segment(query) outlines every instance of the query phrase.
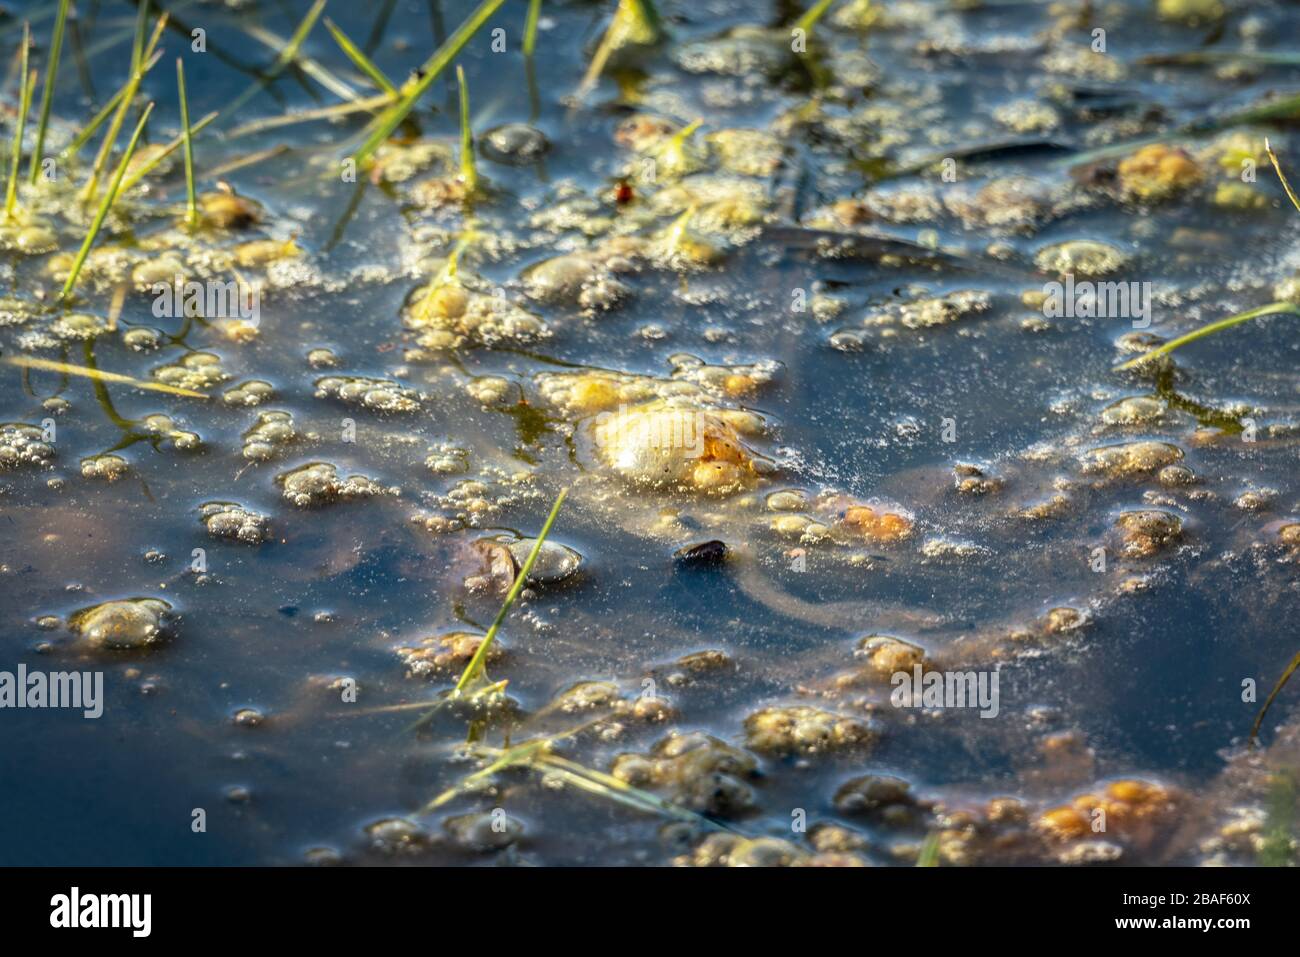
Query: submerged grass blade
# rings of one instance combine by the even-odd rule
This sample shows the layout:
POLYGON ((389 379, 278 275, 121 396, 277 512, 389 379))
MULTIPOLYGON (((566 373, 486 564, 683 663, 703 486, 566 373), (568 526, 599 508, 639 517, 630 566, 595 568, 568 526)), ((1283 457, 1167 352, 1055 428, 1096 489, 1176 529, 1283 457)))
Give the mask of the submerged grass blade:
POLYGON ((1148 144, 1166 142, 1181 138, 1203 137, 1241 126, 1286 119, 1293 119, 1300 116, 1300 94, 1294 94, 1258 106, 1248 107, 1214 118, 1204 118, 1180 125, 1168 131, 1121 142, 1073 154, 1054 163, 1057 167, 1070 168, 1108 159, 1128 153, 1148 144))
POLYGON ((1265 717, 1275 699, 1300 666, 1300 653, 1297 653, 1291 660, 1284 672, 1274 686, 1253 723, 1249 738, 1249 744, 1251 748, 1255 746, 1259 732, 1265 717))
POLYGON ((529 6, 526 18, 523 43, 523 53, 525 57, 532 57, 535 50, 541 6, 541 0, 529 0, 529 6))
POLYGON ((323 20, 336 43, 355 65, 381 89, 391 96, 396 97, 398 92, 396 87, 369 57, 338 27, 328 17, 323 20))
POLYGON ((457 79, 458 83, 461 143, 460 156, 460 177, 466 188, 467 195, 472 195, 477 189, 478 179, 470 118, 469 95, 463 67, 457 64, 457 79))
POLYGON ((550 772, 557 773, 566 780, 585 790, 637 809, 654 813, 682 821, 714 827, 721 827, 716 822, 644 790, 635 787, 610 774, 574 762, 546 751, 536 760, 550 772))
POLYGON ((403 121, 420 98, 475 34, 496 13, 505 0, 485 0, 422 66, 419 80, 405 86, 403 95, 372 124, 375 128, 353 155, 353 159, 359 164, 368 159, 403 121))
POLYGON ((495 760, 486 767, 468 775, 457 784, 441 793, 423 806, 418 813, 427 814, 451 801, 460 794, 496 773, 507 768, 531 763, 537 752, 549 746, 550 741, 546 739, 537 739, 499 752, 495 760))
POLYGON ((12 217, 16 203, 17 182, 20 174, 21 153, 27 115, 30 109, 32 92, 35 81, 35 71, 29 71, 30 30, 25 23, 22 44, 20 82, 20 103, 11 150, 11 160, 5 196, 5 214, 8 219, 12 217))
POLYGON ((1287 302, 1275 302, 1210 323, 1114 367, 1114 371, 1125 371, 1136 367, 1158 357, 1165 355, 1181 347, 1227 328, 1264 316, 1286 313, 1300 316, 1300 305, 1287 302))
POLYGON ((182 58, 177 58, 176 63, 179 105, 181 117, 187 192, 186 222, 191 228, 196 225, 198 220, 193 159, 192 132, 190 123, 183 62, 182 58))
POLYGON ((25 356, 8 356, 0 360, 8 364, 21 367, 81 376, 104 382, 120 383, 142 389, 195 398, 207 398, 207 394, 162 383, 138 379, 130 376, 89 368, 79 365, 47 359, 25 356))
POLYGON ((66 302, 99 231, 119 192, 126 169, 134 152, 154 105, 151 101, 145 108, 115 172, 110 185, 102 200, 83 243, 79 250, 59 297, 60 302, 66 302))
POLYGON ((36 138, 34 147, 29 164, 29 182, 34 184, 41 164, 45 139, 52 103, 53 90, 56 83, 62 44, 65 31, 69 0, 59 0, 59 4, 42 93, 36 138))
POLYGON ((276 128, 324 119, 331 119, 359 112, 372 112, 392 103, 393 98, 386 94, 380 94, 369 98, 257 119, 229 130, 225 139, 234 139, 276 128))
POLYGON ((561 490, 527 558, 519 572, 500 610, 455 687, 455 692, 463 692, 481 677, 488 651, 500 627, 519 594, 558 515, 568 492, 566 488, 561 490))

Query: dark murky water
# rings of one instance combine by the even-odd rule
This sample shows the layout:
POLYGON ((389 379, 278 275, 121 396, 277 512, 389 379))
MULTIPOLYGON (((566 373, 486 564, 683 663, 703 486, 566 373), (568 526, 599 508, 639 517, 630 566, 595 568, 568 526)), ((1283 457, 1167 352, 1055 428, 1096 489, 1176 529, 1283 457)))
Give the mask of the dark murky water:
MULTIPOLYGON (((1296 91, 1293 66, 1230 61, 1176 67, 1143 64, 1144 54, 1284 49, 1300 21, 1293 10, 1246 3, 1187 22, 1136 2, 1082 14, 1039 3, 877 5, 841 0, 815 30, 808 58, 787 56, 798 3, 663 3, 670 41, 621 59, 584 99, 575 96, 611 5, 546 1, 534 64, 519 52, 526 4, 510 1, 462 52, 476 133, 528 122, 550 142, 542 156, 497 163, 479 150, 487 192, 470 206, 430 202, 455 178, 455 76, 437 81, 374 174, 340 175, 364 122, 354 116, 238 134, 241 124, 341 101, 293 67, 195 141, 200 193, 223 181, 264 208, 261 223, 190 236, 176 226, 186 187, 178 162, 129 192, 77 286, 93 335, 41 310, 62 284, 56 253, 6 252, 2 356, 34 357, 195 388, 202 400, 37 368, 3 367, 0 420, 46 431, 47 458, 0 469, 0 670, 103 670, 105 711, 4 710, 0 845, 5 863, 625 863, 824 860, 911 864, 929 833, 947 862, 1256 862, 1275 822, 1263 809, 1294 764, 1293 688, 1280 693, 1253 758, 1243 750, 1259 705, 1295 651, 1298 394, 1296 328, 1282 315, 1193 344, 1149 372, 1113 373, 1136 335, 1132 317, 1052 318, 1032 298, 1051 279, 1042 250, 1090 239, 1120 254, 1106 279, 1152 284, 1151 334, 1164 337, 1294 293, 1299 224, 1262 152, 1264 134, 1296 172, 1300 141, 1279 124, 1163 141, 1185 151, 1153 174, 1118 165, 1137 145, 1082 171, 1061 161, 1073 151, 1136 139, 1296 91), (464 587, 482 569, 470 543, 494 535, 533 537, 564 486, 572 489, 551 538, 584 556, 575 576, 531 588, 505 621, 489 671, 511 700, 476 731, 489 748, 555 734, 554 753, 700 812, 678 823, 522 767, 427 814, 421 805, 484 765, 463 752, 468 722, 447 708, 419 735, 406 727, 457 679, 464 656, 422 674, 398 653, 434 636, 487 630, 504 590, 464 587), (662 402, 722 422, 740 477, 722 488, 637 486, 600 446, 597 414, 662 402), (998 711, 894 708, 886 660, 854 649, 877 632, 920 645, 928 668, 999 673, 998 711), (175 261, 192 277, 260 283, 260 320, 252 333, 224 319, 157 317, 146 265, 175 261), (141 596, 171 604, 161 639, 130 650, 103 648, 73 629, 78 609, 141 596), (490 317, 480 326, 420 319, 421 292, 461 240, 457 277, 490 317), (584 256, 573 295, 539 296, 524 270, 562 252, 584 256), (200 507, 215 500, 262 515, 245 542, 208 534, 200 507), (313 462, 371 481, 314 485, 307 508, 288 500, 284 476, 313 462), (672 552, 714 538, 731 549, 720 567, 685 567, 672 552), (246 434, 271 411, 293 417, 267 444, 246 434), (698 116, 704 122, 679 153, 662 153, 666 139, 698 116), (282 244, 268 261, 230 251, 266 238, 282 244), (887 251, 872 237, 835 249, 825 232, 905 240, 887 251), (503 324, 509 308, 527 309, 544 335, 503 324), (271 386, 262 404, 229 393, 252 380, 271 386), (467 840, 446 819, 487 814, 467 840), (689 247, 662 236, 688 211, 689 247), (956 175, 908 166, 951 155, 956 175), (970 149, 1019 143, 967 161, 970 149)), ((307 5, 178 3, 142 95, 158 101, 149 142, 165 144, 178 128, 172 58, 184 54, 193 118, 230 104, 275 56, 248 29, 289 37, 307 5), (207 53, 188 49, 192 28, 206 29, 207 53)), ((131 6, 81 3, 54 101, 56 150, 120 85, 132 38, 131 6)), ((469 14, 472 3, 398 1, 325 10, 397 83, 469 14)), ((19 195, 73 252, 86 228, 71 194, 85 179, 99 136, 55 180, 19 195)), ((370 90, 318 25, 303 50, 368 97, 370 90)), ((32 24, 42 66, 51 15, 32 24)), ((4 50, 16 50, 21 29, 5 22, 4 50)))

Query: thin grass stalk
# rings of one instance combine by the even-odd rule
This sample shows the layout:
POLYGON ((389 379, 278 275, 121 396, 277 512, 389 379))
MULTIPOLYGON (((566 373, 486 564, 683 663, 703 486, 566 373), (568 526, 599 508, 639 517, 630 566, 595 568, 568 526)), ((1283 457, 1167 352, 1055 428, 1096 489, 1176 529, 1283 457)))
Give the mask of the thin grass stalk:
POLYGON ((186 223, 192 229, 198 222, 193 156, 192 137, 183 64, 181 57, 176 59, 178 92, 181 117, 187 192, 186 223))
POLYGON ((337 44, 353 63, 383 91, 394 97, 398 95, 397 88, 370 58, 336 25, 327 17, 323 21, 337 44))
POLYGON ((1300 306, 1287 302, 1275 302, 1210 323, 1138 356, 1115 367, 1115 371, 1124 371, 1134 368, 1151 360, 1170 353, 1181 347, 1227 328, 1264 316, 1287 313, 1300 316, 1300 306))
POLYGON ((120 131, 145 74, 144 66, 156 63, 158 58, 154 54, 166 25, 168 14, 164 13, 157 22, 147 46, 142 49, 140 59, 135 65, 125 91, 94 160, 90 174, 82 193, 83 202, 92 202, 98 191, 100 178, 105 170, 120 131))
POLYGON ((204 393, 164 383, 148 381, 117 373, 113 373, 64 362, 29 356, 6 356, 0 361, 26 369, 58 372, 64 375, 78 375, 99 381, 125 384, 142 389, 195 398, 208 398, 204 393))
POLYGON ((559 513, 569 489, 564 487, 559 494, 523 566, 520 570, 502 606, 484 638, 479 645, 453 690, 457 693, 463 692, 481 675, 488 652, 500 627, 521 591, 547 537, 559 513))
POLYGON ((408 85, 402 97, 379 117, 373 124, 374 128, 368 137, 353 155, 353 159, 359 164, 369 158, 402 122, 440 74, 455 58, 466 44, 503 4, 505 0, 485 0, 453 33, 423 66, 420 79, 408 85))
POLYGON ((66 24, 69 0, 59 0, 59 4, 42 94, 35 145, 29 164, 29 182, 34 184, 40 166, 52 103, 53 90, 56 83, 60 57, 66 24))
POLYGON ((66 302, 73 288, 96 237, 118 194, 128 165, 155 104, 150 102, 145 108, 114 174, 109 187, 102 200, 83 243, 79 250, 59 297, 59 302, 66 302))
POLYGON ((225 135, 225 139, 236 139, 249 135, 296 124, 340 117, 359 112, 372 112, 392 104, 395 99, 387 94, 379 94, 365 99, 274 116, 259 118, 229 130, 225 135))
POLYGON ((531 58, 534 54, 540 16, 541 4, 542 0, 529 0, 529 6, 526 18, 523 45, 523 53, 525 57, 531 58))
MULTIPOLYGON (((232 102, 225 107, 222 112, 229 115, 236 113, 243 104, 272 81, 291 63, 297 59, 299 50, 323 10, 326 0, 316 0, 306 14, 265 74, 247 88, 232 102)), ((354 94, 348 87, 346 94, 339 94, 345 99, 351 99, 354 94)))
POLYGON ((461 144, 460 155, 460 177, 465 186, 467 195, 472 195, 477 191, 478 178, 470 117, 469 95, 463 67, 457 64, 457 79, 458 83, 461 144))
POLYGON ((17 182, 20 174, 21 155, 27 115, 30 109, 32 93, 35 82, 35 71, 29 71, 30 29, 25 25, 22 43, 20 104, 11 151, 11 163, 6 187, 5 216, 12 219, 16 203, 17 182))
POLYGON ((144 58, 143 53, 148 21, 148 15, 150 4, 147 0, 142 0, 137 6, 137 15, 133 33, 130 71, 133 75, 138 70, 144 58))
MULTIPOLYGON (((183 146, 183 134, 179 134, 161 149, 128 175, 122 185, 122 190, 128 191, 136 185, 163 162, 171 154, 183 146)), ((219 115, 218 111, 212 111, 191 126, 191 137, 196 136, 209 125, 215 121, 219 115)))
POLYGON ((1296 209, 1300 212, 1300 200, 1290 184, 1281 167, 1280 163, 1267 138, 1265 140, 1265 151, 1288 197, 1296 209))
MULTIPOLYGON (((76 136, 59 154, 60 160, 66 160, 76 155, 108 118, 117 108, 131 86, 131 80, 129 76, 110 99, 76 136)), ((143 70, 147 74, 162 56, 162 52, 156 52, 143 70)))
POLYGON ((1289 681, 1300 665, 1300 653, 1297 653, 1291 660, 1284 672, 1274 686, 1253 723, 1249 738, 1249 745, 1253 750, 1264 719, 1274 700, 1289 681))
POLYGON ((795 28, 804 30, 805 36, 810 34, 815 26, 835 0, 819 0, 796 21, 795 28))

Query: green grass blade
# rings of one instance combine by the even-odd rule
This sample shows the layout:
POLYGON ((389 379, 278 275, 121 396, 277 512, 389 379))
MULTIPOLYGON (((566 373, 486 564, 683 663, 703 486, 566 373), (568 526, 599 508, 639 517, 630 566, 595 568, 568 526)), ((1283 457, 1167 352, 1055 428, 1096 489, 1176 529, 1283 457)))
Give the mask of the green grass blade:
POLYGON ((1136 367, 1158 357, 1165 355, 1181 347, 1227 328, 1264 316, 1286 313, 1300 316, 1300 306, 1287 302, 1275 302, 1210 323, 1114 367, 1114 371, 1125 371, 1136 367))
MULTIPOLYGON (((172 139, 164 148, 151 156, 148 161, 142 164, 127 176, 121 187, 122 191, 129 191, 177 149, 183 146, 183 133, 172 139)), ((212 111, 191 126, 191 138, 198 135, 205 128, 217 119, 219 111, 212 111)))
POLYGON ((662 35, 662 20, 655 7, 652 0, 628 0, 628 6, 640 36, 644 38, 641 42, 655 43, 662 35))
POLYGON ((12 217, 16 202, 16 193, 19 174, 26 119, 30 108, 35 75, 34 71, 29 71, 30 29, 25 23, 22 44, 20 83, 20 104, 11 151, 11 161, 6 189, 5 208, 6 217, 12 217))
POLYGON ((529 0, 529 6, 526 18, 523 45, 523 53, 525 57, 532 57, 535 50, 541 6, 541 0, 529 0))
POLYGON ((710 826, 717 826, 713 821, 651 793, 635 787, 610 774, 590 768, 551 753, 544 753, 536 760, 549 770, 561 772, 565 779, 585 790, 638 809, 660 814, 677 820, 710 826))
POLYGON ((29 164, 29 182, 35 183, 40 166, 52 103, 53 89, 56 83, 60 57, 66 24, 69 0, 59 0, 59 4, 42 94, 35 145, 29 164))
POLYGON ((940 856, 939 833, 933 830, 927 836, 922 846, 916 863, 916 867, 938 867, 940 856))
MULTIPOLYGON (((271 82, 291 63, 297 59, 299 51, 324 8, 326 0, 315 0, 312 6, 299 24, 270 67, 262 77, 254 82, 221 111, 227 115, 234 115, 250 99, 271 82)), ((341 94, 345 100, 351 97, 341 94)))
POLYGON ((460 155, 460 175, 469 196, 476 192, 478 180, 471 124, 468 90, 463 68, 457 64, 457 75, 459 94, 459 99, 461 146, 460 155))
MULTIPOLYGON (((66 147, 59 154, 60 160, 66 160, 76 155, 89 139, 95 134, 105 121, 117 108, 123 98, 131 88, 131 78, 129 77, 111 98, 66 147)), ((145 74, 154 66, 162 54, 157 52, 145 68, 145 74)))
POLYGON ((395 97, 398 92, 396 87, 369 57, 339 28, 329 18, 325 18, 324 23, 339 47, 360 70, 385 92, 395 97))
POLYGON ((454 59, 474 35, 496 12, 505 0, 485 0, 481 5, 463 22, 423 66, 420 79, 409 85, 402 97, 375 121, 373 131, 353 155, 353 159, 359 164, 369 158, 401 123, 440 74, 454 59))
POLYGON ((176 61, 178 93, 181 117, 187 192, 186 222, 191 228, 197 224, 198 219, 194 172, 192 138, 192 132, 190 123, 183 63, 180 57, 176 61))
POLYGON ((500 610, 455 687, 455 692, 462 692, 481 676, 488 651, 501 625, 522 589, 542 547, 558 515, 568 492, 566 487, 559 494, 524 564, 520 570, 500 610))
POLYGON ((130 69, 131 74, 137 72, 144 58, 144 46, 150 5, 147 1, 138 3, 136 22, 134 30, 132 46, 132 55, 130 69))
POLYGON ((796 21, 795 28, 804 30, 805 36, 810 34, 818 22, 836 0, 819 0, 796 21))
POLYGON ((76 257, 59 297, 60 302, 66 302, 99 231, 117 196, 127 167, 134 152, 154 105, 151 101, 144 110, 115 172, 109 187, 102 200, 83 243, 76 257))
POLYGON ((149 42, 142 50, 140 60, 127 83, 126 88, 96 156, 87 182, 82 194, 83 200, 90 203, 97 194, 100 179, 107 166, 111 153, 127 114, 145 75, 145 68, 156 64, 158 57, 154 54, 168 19, 168 14, 164 13, 157 22, 149 42))
POLYGON ((1249 745, 1253 748, 1264 719, 1274 700, 1300 666, 1300 653, 1297 653, 1291 660, 1284 672, 1272 689, 1254 722, 1249 737, 1249 745))

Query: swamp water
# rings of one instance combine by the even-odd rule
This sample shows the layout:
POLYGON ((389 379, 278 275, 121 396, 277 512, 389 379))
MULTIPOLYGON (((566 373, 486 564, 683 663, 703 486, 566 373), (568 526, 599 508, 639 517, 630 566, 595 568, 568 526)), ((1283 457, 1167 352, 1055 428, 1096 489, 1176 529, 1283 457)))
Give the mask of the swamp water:
MULTIPOLYGON (((1299 294, 1300 225, 1263 153, 1267 134, 1287 170, 1300 171, 1300 139, 1278 123, 1158 138, 1183 124, 1294 96, 1299 11, 1267 4, 834 3, 791 53, 799 3, 660 3, 662 41, 619 49, 594 87, 581 89, 612 4, 544 0, 534 56, 520 52, 528 5, 509 0, 461 51, 476 140, 478 191, 460 176, 456 75, 448 69, 371 161, 348 175, 367 112, 281 126, 276 117, 343 104, 337 80, 362 99, 377 93, 318 22, 291 63, 243 101, 309 9, 305 4, 175 2, 139 99, 157 101, 145 144, 164 146, 180 129, 172 59, 184 56, 191 120, 239 104, 193 139, 203 227, 188 231, 180 150, 120 196, 65 308, 55 304, 94 208, 79 201, 103 130, 47 180, 18 190, 22 226, 7 230, 0 336, 0 670, 104 672, 103 716, 40 708, 0 710, 0 856, 6 863, 915 864, 923 852, 945 864, 1119 861, 1134 864, 1294 860, 1295 688, 1283 688, 1249 751, 1254 716, 1298 648, 1300 386, 1296 326, 1287 314, 1237 327, 1125 373, 1112 366, 1211 320, 1299 294), (497 696, 418 719, 457 682, 562 487, 569 492, 530 581, 486 659, 497 696), (174 278, 255 289, 256 314, 180 315, 151 286, 174 278), (1050 308, 1044 290, 1066 280, 1135 283, 1129 309, 1050 308), (938 709, 894 678, 970 673, 997 699, 938 709), (544 740, 531 757, 447 795, 506 748, 544 740), (69 365, 201 393, 197 398, 66 370, 69 365), (1133 142, 1107 157, 1072 166, 1083 150, 1133 142), (1187 51, 1202 58, 1166 65, 1142 57, 1187 51)), ((46 152, 59 153, 124 80, 135 27, 132 4, 80 3, 65 40, 46 152)), ((399 85, 474 10, 471 2, 328 4, 324 13, 399 85)), ((44 69, 55 4, 32 4, 33 65, 44 69)), ((0 24, 7 57, 21 42, 20 18, 0 24)), ((8 135, 16 113, 17 68, 5 88, 8 135)))

